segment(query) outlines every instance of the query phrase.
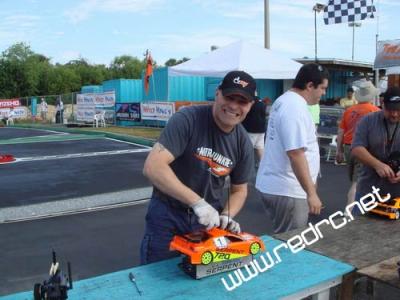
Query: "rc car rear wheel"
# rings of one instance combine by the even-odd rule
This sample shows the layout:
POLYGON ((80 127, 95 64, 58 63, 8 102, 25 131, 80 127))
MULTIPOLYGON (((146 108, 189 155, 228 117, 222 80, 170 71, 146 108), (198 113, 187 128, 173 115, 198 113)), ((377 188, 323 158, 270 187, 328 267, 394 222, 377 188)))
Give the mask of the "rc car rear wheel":
POLYGON ((395 214, 395 218, 397 221, 400 217, 400 211, 398 210, 396 210, 395 214))
POLYGON ((201 262, 203 265, 207 265, 211 263, 213 260, 213 256, 211 252, 207 251, 203 253, 201 257, 201 262))
POLYGON ((250 253, 253 255, 257 254, 260 250, 260 248, 261 248, 259 243, 255 242, 251 244, 250 247, 250 253))

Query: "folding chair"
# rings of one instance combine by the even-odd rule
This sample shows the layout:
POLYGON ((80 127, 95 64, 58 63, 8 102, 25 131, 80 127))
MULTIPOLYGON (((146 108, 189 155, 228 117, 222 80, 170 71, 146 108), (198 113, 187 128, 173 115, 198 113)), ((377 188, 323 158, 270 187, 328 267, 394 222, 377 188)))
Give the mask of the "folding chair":
POLYGON ((105 116, 105 110, 102 111, 94 115, 94 119, 93 126, 94 127, 98 128, 100 124, 100 127, 106 127, 105 116))
POLYGON ((9 126, 10 125, 14 125, 14 119, 11 117, 9 117, 6 121, 6 125, 9 126))
POLYGON ((333 135, 332 138, 332 139, 328 147, 328 152, 326 157, 326 161, 328 162, 332 160, 331 156, 333 156, 333 161, 337 160, 336 159, 337 140, 337 135, 333 135))

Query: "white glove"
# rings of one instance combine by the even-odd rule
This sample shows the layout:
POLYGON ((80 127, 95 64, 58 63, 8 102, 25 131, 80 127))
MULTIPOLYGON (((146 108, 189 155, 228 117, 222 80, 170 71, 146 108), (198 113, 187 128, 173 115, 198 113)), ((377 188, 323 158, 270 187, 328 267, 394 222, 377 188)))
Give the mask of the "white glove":
POLYGON ((222 229, 226 229, 229 231, 237 234, 241 232, 241 229, 239 223, 235 221, 230 217, 228 215, 222 214, 220 216, 220 228, 222 229))
POLYGON ((198 218, 198 222, 203 225, 207 227, 207 231, 208 230, 214 227, 219 227, 220 223, 219 215, 216 209, 214 208, 203 199, 199 199, 195 204, 191 205, 191 207, 198 218))

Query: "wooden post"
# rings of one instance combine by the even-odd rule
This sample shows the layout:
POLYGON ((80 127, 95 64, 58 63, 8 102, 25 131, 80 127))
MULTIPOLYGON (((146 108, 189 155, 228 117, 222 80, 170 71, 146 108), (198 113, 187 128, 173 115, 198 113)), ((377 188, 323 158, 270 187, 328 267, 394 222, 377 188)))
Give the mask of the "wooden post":
POLYGON ((338 299, 342 300, 346 300, 353 299, 353 289, 355 277, 355 271, 352 272, 343 276, 343 280, 339 291, 339 297, 338 299))

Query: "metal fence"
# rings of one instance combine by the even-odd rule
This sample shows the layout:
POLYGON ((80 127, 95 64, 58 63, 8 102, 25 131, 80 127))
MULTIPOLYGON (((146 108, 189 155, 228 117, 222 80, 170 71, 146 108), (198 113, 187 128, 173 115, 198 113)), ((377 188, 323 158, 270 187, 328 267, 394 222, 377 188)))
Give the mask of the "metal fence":
POLYGON ((63 118, 68 122, 74 122, 76 119, 76 107, 76 96, 79 92, 74 92, 70 93, 56 95, 47 95, 24 97, 20 97, 19 99, 22 106, 27 108, 27 116, 28 120, 35 121, 36 117, 40 116, 40 107, 41 99, 44 98, 48 105, 47 120, 45 121, 55 122, 56 110, 56 102, 59 96, 63 103, 64 107, 64 111, 63 118), (35 104, 36 100, 36 108, 34 108, 35 104))

